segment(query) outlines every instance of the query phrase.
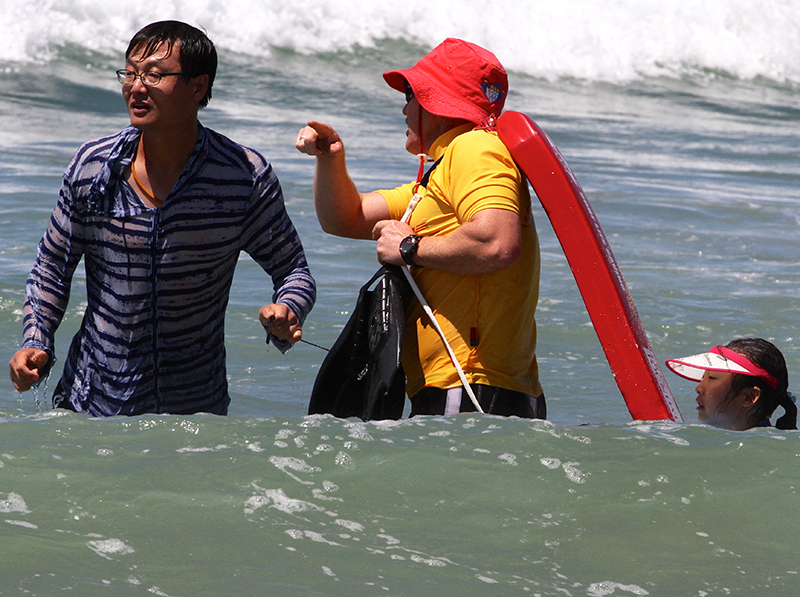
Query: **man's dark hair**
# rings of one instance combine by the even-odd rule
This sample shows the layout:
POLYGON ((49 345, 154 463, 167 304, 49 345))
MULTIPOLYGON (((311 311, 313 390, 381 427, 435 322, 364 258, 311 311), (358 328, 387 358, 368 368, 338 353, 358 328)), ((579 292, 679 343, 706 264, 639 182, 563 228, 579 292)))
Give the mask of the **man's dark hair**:
POLYGON ((131 40, 125 54, 127 60, 134 52, 141 52, 143 57, 148 57, 154 53, 161 43, 165 43, 170 54, 177 44, 179 51, 179 58, 183 75, 182 79, 187 82, 197 76, 208 75, 208 88, 199 105, 200 109, 207 106, 212 96, 212 87, 217 67, 217 54, 213 43, 203 31, 180 21, 161 21, 147 25, 135 34, 131 40))

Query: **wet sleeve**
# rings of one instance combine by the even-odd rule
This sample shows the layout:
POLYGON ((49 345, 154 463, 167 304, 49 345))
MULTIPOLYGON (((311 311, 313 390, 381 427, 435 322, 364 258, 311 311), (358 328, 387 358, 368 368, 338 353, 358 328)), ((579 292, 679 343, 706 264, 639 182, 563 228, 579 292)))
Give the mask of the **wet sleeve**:
MULTIPOLYGON (((300 238, 286 210, 281 187, 271 165, 267 164, 264 170, 257 174, 243 232, 243 249, 271 276, 273 284, 272 302, 285 305, 296 315, 302 324, 316 301, 316 283, 310 272, 300 238)), ((292 345, 287 341, 273 338, 277 347, 284 351, 292 345)))
POLYGON ((51 357, 51 364, 54 348, 54 335, 62 320, 68 304, 72 280, 76 268, 83 254, 85 246, 82 237, 82 227, 80 218, 75 212, 71 185, 67 174, 62 185, 57 205, 51 216, 48 227, 38 246, 37 257, 27 282, 25 303, 23 309, 23 348, 31 347, 46 350, 51 357))

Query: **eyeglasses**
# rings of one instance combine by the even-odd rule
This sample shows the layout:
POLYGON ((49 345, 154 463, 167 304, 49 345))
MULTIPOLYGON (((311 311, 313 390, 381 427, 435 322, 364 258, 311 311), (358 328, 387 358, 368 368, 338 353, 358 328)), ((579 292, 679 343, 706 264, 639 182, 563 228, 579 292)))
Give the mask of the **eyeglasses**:
POLYGON ((406 103, 408 103, 414 98, 414 94, 413 90, 407 81, 404 80, 404 88, 406 103))
POLYGON ((163 78, 169 76, 178 76, 184 74, 180 72, 174 73, 161 73, 152 71, 139 74, 129 70, 121 69, 116 71, 117 78, 120 83, 126 85, 133 85, 138 77, 144 86, 158 86, 163 78))

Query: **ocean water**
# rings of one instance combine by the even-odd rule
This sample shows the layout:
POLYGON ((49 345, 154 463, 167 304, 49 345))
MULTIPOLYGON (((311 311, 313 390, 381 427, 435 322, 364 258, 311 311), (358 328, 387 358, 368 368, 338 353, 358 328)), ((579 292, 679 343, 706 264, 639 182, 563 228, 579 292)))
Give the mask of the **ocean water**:
MULTIPOLYGON (((304 343, 284 355, 266 345, 256 312, 269 298, 270 280, 245 256, 239 264, 226 320, 231 416, 152 416, 100 421, 49 409, 49 386, 20 396, 7 380, 0 390, 0 595, 454 595, 798 595, 800 434, 766 429, 734 434, 695 423, 693 383, 667 375, 686 423, 631 422, 546 215, 536 209, 543 256, 538 354, 550 422, 468 416, 368 423, 305 416, 308 396, 325 351, 304 343)), ((176 2, 6 0, 0 2, 0 345, 9 359, 20 343, 23 288, 67 164, 81 142, 125 127, 126 114, 113 73, 134 30, 155 19, 178 18, 205 28, 218 45, 221 62, 212 103, 201 115, 203 123, 264 153, 275 167, 319 286, 319 300, 306 325, 305 338, 325 348, 333 344, 352 308, 358 288, 377 268, 372 243, 334 238, 320 231, 311 200, 313 161, 293 150, 294 133, 310 118, 331 122, 345 139, 351 173, 362 190, 400 184, 416 176, 415 159, 403 150, 402 98, 381 81, 384 69, 409 66, 445 36, 463 37, 491 48, 508 68, 512 87, 506 107, 527 113, 543 127, 565 156, 598 214, 658 359, 687 355, 747 334, 769 338, 785 352, 792 383, 800 367, 800 51, 800 5, 794 0, 609 1, 601 6, 584 0, 491 7, 476 0, 387 2, 350 0, 280 3, 247 0, 176 2)), ((56 345, 60 359, 79 324, 85 302, 80 273, 56 345)))

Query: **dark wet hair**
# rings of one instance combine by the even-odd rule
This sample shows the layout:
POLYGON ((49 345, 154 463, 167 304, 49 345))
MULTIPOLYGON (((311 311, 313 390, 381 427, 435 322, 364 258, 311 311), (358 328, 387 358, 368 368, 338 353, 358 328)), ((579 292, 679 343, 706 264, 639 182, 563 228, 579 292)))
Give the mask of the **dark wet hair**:
POLYGON ((797 408, 788 392, 788 372, 784 357, 778 348, 771 343, 761 338, 741 338, 729 342, 726 347, 744 356, 767 371, 778 379, 778 384, 774 390, 766 382, 756 377, 736 373, 731 383, 730 397, 734 397, 747 388, 754 387, 760 388, 761 395, 754 408, 750 418, 754 425, 765 419, 769 419, 778 406, 782 406, 786 413, 774 423, 777 429, 796 429, 797 408))
POLYGON ((179 58, 183 74, 182 79, 187 82, 198 76, 208 75, 208 88, 199 105, 200 109, 207 106, 212 96, 212 89, 217 67, 217 53, 213 43, 204 32, 183 22, 167 20, 149 24, 136 33, 129 43, 125 56, 127 60, 134 52, 141 51, 144 57, 151 56, 162 42, 166 44, 170 53, 177 43, 179 50, 179 58))

